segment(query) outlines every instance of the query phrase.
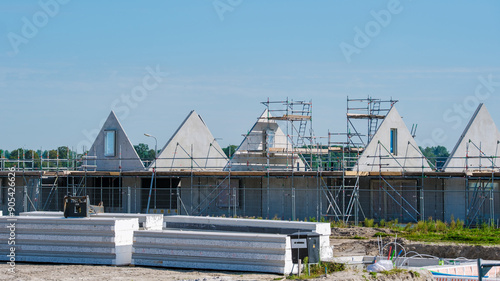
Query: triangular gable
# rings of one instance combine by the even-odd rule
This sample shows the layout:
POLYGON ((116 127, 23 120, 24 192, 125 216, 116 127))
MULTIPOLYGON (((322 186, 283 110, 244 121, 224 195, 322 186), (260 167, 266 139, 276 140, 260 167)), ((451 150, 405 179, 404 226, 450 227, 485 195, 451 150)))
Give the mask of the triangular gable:
POLYGON ((96 171, 139 171, 145 169, 141 160, 120 123, 114 112, 112 110, 107 119, 103 125, 100 131, 88 153, 87 165, 96 165, 96 171), (114 136, 109 135, 107 141, 105 136, 112 133, 114 136))
POLYGON ((359 159, 357 164, 354 168, 355 171, 404 171, 411 172, 430 171, 432 171, 426 159, 421 153, 417 144, 394 105, 385 118, 368 145, 367 145, 359 159))
MULTIPOLYGON (((269 168, 273 170, 283 170, 287 168, 292 168, 301 170, 305 170, 305 165, 297 153, 293 154, 291 152, 293 148, 286 136, 275 120, 269 119, 272 117, 267 108, 260 116, 249 132, 245 136, 242 142, 233 155, 230 161, 231 166, 231 170, 242 171, 249 171, 254 170, 258 171, 266 170, 267 164, 266 147, 268 142, 272 142, 271 146, 269 149, 270 153, 269 158, 269 168), (268 134, 272 135, 270 140, 268 134)), ((230 168, 226 166, 226 171, 230 168)))
MULTIPOLYGON (((228 160, 220 146, 211 133, 202 118, 193 109, 189 114, 170 139, 159 154, 156 166, 157 171, 186 170, 222 170, 227 163, 228 160)), ((155 162, 153 161, 149 168, 155 167, 155 162)))
POLYGON ((445 172, 488 171, 494 170, 499 171, 498 164, 495 157, 498 157, 499 151, 500 133, 496 125, 489 112, 484 104, 480 104, 459 139, 443 168, 445 172))

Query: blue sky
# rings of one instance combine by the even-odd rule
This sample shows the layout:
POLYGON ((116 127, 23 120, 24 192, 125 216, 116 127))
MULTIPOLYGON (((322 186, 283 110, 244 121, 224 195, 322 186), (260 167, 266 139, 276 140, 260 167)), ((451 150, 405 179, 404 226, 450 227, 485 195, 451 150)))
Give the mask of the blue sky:
POLYGON ((112 1, 26 0, 22 1, 2 1, 0 8, 0 99, 2 106, 3 127, 0 140, 0 148, 11 150, 20 147, 46 149, 66 145, 82 151, 82 145, 89 146, 104 117, 114 108, 132 142, 155 144, 142 134, 146 132, 157 136, 160 147, 164 145, 190 111, 194 109, 201 115, 222 146, 239 143, 264 109, 261 100, 313 100, 313 127, 317 136, 326 136, 328 132, 345 132, 346 97, 398 98, 397 106, 408 127, 418 123, 417 142, 422 145, 444 145, 451 151, 478 102, 484 102, 496 122, 500 123, 499 101, 500 83, 500 1, 334 1, 258 0, 112 1), (356 51, 346 57, 341 47, 348 45, 356 51))

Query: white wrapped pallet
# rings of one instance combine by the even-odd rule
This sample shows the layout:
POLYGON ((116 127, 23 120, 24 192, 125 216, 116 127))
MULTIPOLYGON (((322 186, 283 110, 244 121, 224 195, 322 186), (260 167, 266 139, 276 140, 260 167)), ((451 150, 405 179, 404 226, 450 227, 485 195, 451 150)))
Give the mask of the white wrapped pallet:
MULTIPOLYGON (((133 232, 138 229, 138 219, 94 218, 39 217, 14 217, 15 221, 4 217, 0 218, 0 251, 5 252, 11 247, 7 242, 12 235, 8 226, 15 222, 15 261, 28 262, 66 263, 85 264, 124 265, 130 264, 133 239, 133 232)), ((5 261, 9 258, 3 255, 0 260, 5 261)))
MULTIPOLYGON (((90 217, 125 218, 138 218, 139 222, 139 227, 145 230, 162 230, 163 226, 163 214, 141 214, 119 213, 98 213, 96 214, 91 214, 90 217)), ((60 217, 64 216, 63 212, 55 211, 33 211, 31 212, 23 212, 18 215, 23 216, 43 216, 60 217)))
POLYGON ((258 233, 267 233, 284 234, 289 235, 298 232, 315 232, 320 234, 320 248, 321 260, 331 260, 333 257, 333 251, 330 245, 331 228, 329 223, 311 222, 284 221, 276 220, 247 219, 233 218, 209 217, 189 216, 178 215, 180 216, 164 216, 164 227, 169 228, 194 229, 207 230, 228 231, 258 233))
POLYGON ((289 274, 292 270, 292 263, 290 238, 285 235, 223 232, 190 231, 174 230, 165 230, 161 231, 134 231, 134 242, 132 258, 132 264, 136 265, 149 266, 204 269, 264 272, 283 274, 289 274))

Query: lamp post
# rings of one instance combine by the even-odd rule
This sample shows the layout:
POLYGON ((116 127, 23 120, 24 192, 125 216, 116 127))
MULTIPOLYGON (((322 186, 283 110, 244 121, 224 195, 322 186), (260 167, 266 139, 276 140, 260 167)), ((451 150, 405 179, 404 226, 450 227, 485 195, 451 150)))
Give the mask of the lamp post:
MULTIPOLYGON (((154 208, 156 211, 156 176, 157 158, 157 138, 152 135, 145 133, 143 134, 147 137, 151 137, 155 139, 155 160, 153 169, 154 185, 155 186, 154 191, 154 208)), ((151 190, 153 185, 153 181, 151 181, 151 185, 149 195, 148 202, 147 211, 149 214, 149 210, 151 195, 151 190)))
POLYGON ((156 137, 155 137, 152 135, 145 133, 143 134, 147 137, 151 137, 155 139, 155 167, 156 169, 156 165, 157 151, 157 141, 156 137))

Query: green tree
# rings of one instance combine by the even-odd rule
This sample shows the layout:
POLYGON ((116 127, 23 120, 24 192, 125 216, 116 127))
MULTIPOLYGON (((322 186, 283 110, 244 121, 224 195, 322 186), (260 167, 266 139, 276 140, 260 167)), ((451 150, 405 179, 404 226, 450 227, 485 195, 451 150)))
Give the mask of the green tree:
POLYGON ((436 146, 434 147, 428 147, 424 148, 420 147, 420 149, 425 157, 434 165, 435 165, 438 170, 441 170, 450 154, 446 147, 442 146, 436 146))
POLYGON ((238 147, 239 146, 234 145, 230 145, 225 148, 223 148, 223 152, 225 153, 228 158, 230 158, 234 153, 238 147))
POLYGON ((9 154, 9 159, 16 160, 19 158, 19 159, 23 159, 23 151, 25 151, 21 148, 18 148, 18 149, 11 151, 10 156, 9 154))
POLYGON ((54 149, 48 151, 48 155, 50 159, 56 159, 58 156, 58 151, 54 149))
POLYGON ((143 143, 139 143, 138 145, 134 145, 134 148, 136 151, 141 160, 150 160, 154 159, 155 155, 154 154, 154 149, 149 149, 149 147, 148 145, 143 143))
POLYGON ((68 159, 68 155, 70 151, 69 151, 68 147, 64 146, 60 146, 62 147, 58 147, 57 149, 59 156, 60 159, 68 159))

